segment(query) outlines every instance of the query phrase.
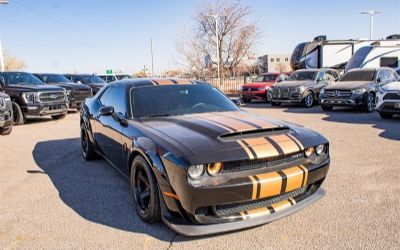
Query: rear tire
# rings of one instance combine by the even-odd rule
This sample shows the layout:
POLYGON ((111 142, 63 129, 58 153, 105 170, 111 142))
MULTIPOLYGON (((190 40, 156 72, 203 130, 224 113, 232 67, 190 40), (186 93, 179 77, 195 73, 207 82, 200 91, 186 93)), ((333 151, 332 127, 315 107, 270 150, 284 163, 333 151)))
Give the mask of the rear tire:
POLYGON ((81 141, 82 155, 85 160, 90 161, 95 159, 99 157, 98 156, 94 149, 94 147, 92 143, 89 138, 88 133, 84 125, 82 123, 81 128, 81 141))
POLYGON ((393 114, 389 113, 381 112, 379 114, 382 119, 392 119, 393 118, 393 114))
POLYGON ((333 110, 333 106, 329 106, 327 105, 321 104, 321 107, 323 111, 332 111, 333 110))
POLYGON ((25 124, 26 120, 24 115, 20 107, 17 103, 13 102, 12 101, 13 117, 13 121, 14 125, 21 125, 25 124))
POLYGON ((57 120, 64 119, 66 116, 66 114, 62 114, 60 115, 54 115, 52 117, 51 115, 52 119, 57 120))
POLYGON ((10 126, 6 129, 4 129, 4 130, 0 132, 0 135, 7 135, 11 134, 12 130, 12 125, 10 126))
POLYGON ((132 162, 130 179, 130 183, 131 189, 135 203, 135 208, 138 215, 142 220, 148 223, 154 223, 160 221, 161 215, 161 208, 160 204, 159 191, 156 179, 145 159, 141 156, 137 156, 132 162))

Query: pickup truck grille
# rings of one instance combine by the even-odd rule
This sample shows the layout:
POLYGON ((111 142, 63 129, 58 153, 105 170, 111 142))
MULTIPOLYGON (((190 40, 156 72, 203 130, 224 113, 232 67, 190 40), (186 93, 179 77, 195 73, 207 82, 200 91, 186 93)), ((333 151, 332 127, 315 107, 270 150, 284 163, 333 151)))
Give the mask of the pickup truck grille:
POLYGON ((86 98, 91 96, 91 90, 76 90, 78 91, 73 91, 72 93, 73 97, 80 100, 84 100, 86 98))
POLYGON ((49 92, 41 92, 39 95, 39 101, 43 103, 49 103, 62 102, 66 100, 65 92, 63 91, 53 91, 49 92))
POLYGON ((350 98, 352 94, 353 93, 349 90, 325 90, 325 96, 327 96, 329 98, 337 98, 341 99, 346 98, 350 98))
POLYGON ((387 93, 383 98, 383 100, 400 100, 400 92, 398 93, 387 93))

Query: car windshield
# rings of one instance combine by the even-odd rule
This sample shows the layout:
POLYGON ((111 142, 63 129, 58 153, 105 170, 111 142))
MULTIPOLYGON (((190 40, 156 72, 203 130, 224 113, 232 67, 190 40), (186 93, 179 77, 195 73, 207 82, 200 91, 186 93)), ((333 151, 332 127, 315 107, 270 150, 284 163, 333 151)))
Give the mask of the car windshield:
POLYGON ((120 80, 126 79, 130 79, 133 78, 129 75, 116 75, 117 79, 120 80))
POLYGON ((295 72, 291 75, 290 76, 287 80, 292 81, 299 81, 310 80, 314 80, 316 76, 317 72, 315 71, 299 71, 295 72))
POLYGON ((5 83, 5 85, 42 85, 44 84, 40 79, 33 75, 29 73, 16 72, 14 73, 8 72, 4 72, 0 74, 4 79, 5 83))
POLYGON ((145 87, 133 88, 131 90, 132 105, 134 118, 135 117, 173 116, 178 115, 193 114, 198 113, 215 112, 238 111, 239 109, 230 99, 225 96, 218 90, 207 84, 189 85, 183 85, 148 86, 145 87))
POLYGON ((372 70, 367 71, 361 70, 354 70, 356 71, 352 71, 345 73, 339 81, 373 81, 375 76, 375 71, 370 71, 372 70))
POLYGON ((258 76, 254 81, 255 82, 268 82, 275 81, 277 77, 277 75, 260 75, 262 76, 258 76))
POLYGON ((84 82, 84 83, 89 84, 94 83, 98 83, 102 84, 106 82, 98 76, 94 75, 89 75, 87 76, 81 76, 84 82))
POLYGON ((46 83, 68 83, 73 84, 69 79, 62 75, 52 74, 39 74, 40 78, 46 83))

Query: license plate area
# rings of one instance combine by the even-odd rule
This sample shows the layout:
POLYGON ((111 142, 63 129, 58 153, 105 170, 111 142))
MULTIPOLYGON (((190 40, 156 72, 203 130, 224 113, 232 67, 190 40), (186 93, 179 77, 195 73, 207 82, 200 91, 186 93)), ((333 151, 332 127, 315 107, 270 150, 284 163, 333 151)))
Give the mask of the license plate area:
POLYGON ((395 103, 394 106, 395 109, 400 109, 400 103, 395 103))

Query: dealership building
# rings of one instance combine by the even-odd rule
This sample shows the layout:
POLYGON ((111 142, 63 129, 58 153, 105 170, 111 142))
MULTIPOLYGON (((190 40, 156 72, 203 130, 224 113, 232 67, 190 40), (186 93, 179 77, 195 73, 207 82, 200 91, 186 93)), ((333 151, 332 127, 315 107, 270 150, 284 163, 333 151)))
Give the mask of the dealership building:
POLYGON ((291 72, 292 70, 290 66, 290 60, 291 54, 287 53, 285 54, 267 54, 258 58, 262 73, 263 72, 291 72))

